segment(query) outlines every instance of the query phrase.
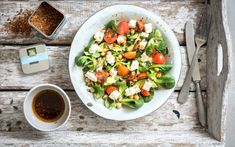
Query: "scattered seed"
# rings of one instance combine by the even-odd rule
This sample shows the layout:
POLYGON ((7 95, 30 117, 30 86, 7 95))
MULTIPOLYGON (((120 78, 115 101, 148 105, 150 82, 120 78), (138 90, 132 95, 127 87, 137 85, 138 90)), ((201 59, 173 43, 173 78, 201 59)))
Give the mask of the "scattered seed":
POLYGON ((10 104, 11 106, 13 103, 13 99, 11 99, 10 104))
POLYGON ((173 113, 175 113, 179 120, 180 116, 180 112, 176 110, 173 110, 173 113))
POLYGON ((87 103, 87 106, 92 107, 94 105, 91 103, 87 103))

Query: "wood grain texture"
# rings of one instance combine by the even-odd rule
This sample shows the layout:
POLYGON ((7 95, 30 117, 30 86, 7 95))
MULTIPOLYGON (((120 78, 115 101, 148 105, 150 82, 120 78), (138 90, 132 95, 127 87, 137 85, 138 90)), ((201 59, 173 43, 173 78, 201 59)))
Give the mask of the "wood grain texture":
MULTIPOLYGON (((177 100, 178 92, 173 93, 166 103, 160 108, 156 111, 144 117, 130 121, 113 121, 102 118, 90 111, 81 101, 78 97, 75 92, 67 91, 67 93, 71 101, 72 109, 71 115, 69 120, 67 124, 63 127, 58 130, 61 131, 76 131, 99 132, 112 132, 116 131, 129 132, 170 131, 187 131, 191 130, 196 131, 203 131, 197 119, 197 110, 195 102, 195 92, 190 93, 188 101, 182 105, 178 104, 176 100, 177 100), (180 119, 173 112, 173 110, 177 110, 180 114, 180 119)), ((0 131, 32 131, 34 130, 27 122, 24 116, 23 111, 23 102, 27 92, 21 91, 16 91, 14 92, 11 91, 7 92, 0 92, 0 107, 1 111, 0 118, 0 131)), ((202 96, 206 97, 205 92, 202 96)))
POLYGON ((208 42, 207 57, 207 81, 208 85, 207 89, 208 101, 207 105, 208 109, 208 129, 209 133, 217 139, 223 142, 225 138, 225 125, 226 111, 228 91, 228 86, 230 82, 231 62, 232 51, 231 42, 228 25, 226 11, 225 0, 219 0, 217 1, 212 1, 210 6, 209 13, 211 16, 211 26, 209 34, 208 42), (221 44, 223 53, 223 59, 222 63, 223 67, 220 75, 217 75, 217 49, 219 44, 221 44))
MULTIPOLYGON (((0 77, 0 89, 29 89, 39 84, 46 83, 56 84, 64 89, 73 89, 72 85, 70 81, 68 70, 68 59, 70 47, 68 46, 48 46, 49 57, 50 63, 50 69, 44 72, 31 75, 27 75, 23 74, 21 67, 20 62, 18 55, 18 51, 22 46, 0 46, 0 70, 1 68, 0 77)), ((187 49, 183 46, 180 47, 182 58, 182 65, 181 74, 176 90, 180 90, 184 80, 186 73, 188 69, 188 64, 186 50, 187 49)), ((200 70, 202 79, 201 84, 202 89, 205 90, 206 88, 206 72, 205 74, 206 68, 206 53, 205 55, 206 49, 204 48, 200 50, 200 51, 198 56, 200 60, 199 65, 200 63, 200 70)), ((193 83, 192 83, 189 90, 193 91, 196 89, 193 83)))
POLYGON ((114 132, 90 132, 60 131, 48 132, 28 131, 23 132, 9 132, 11 133, 4 132, 0 132, 0 140, 1 144, 34 144, 38 145, 40 143, 44 145, 64 144, 68 145, 68 144, 80 146, 80 144, 87 146, 101 146, 99 145, 106 146, 154 146, 158 145, 161 147, 191 147, 191 146, 198 147, 204 147, 213 146, 217 147, 222 145, 221 143, 211 138, 208 134, 201 131, 175 131, 171 132, 159 131, 141 133, 139 132, 134 133, 130 132, 124 132, 120 131, 114 132))
POLYGON ((70 44, 74 36, 79 28, 84 22, 86 20, 96 12, 108 6, 118 4, 128 4, 140 6, 149 10, 161 16, 170 26, 170 27, 175 33, 181 45, 185 43, 184 32, 184 25, 187 20, 191 20, 196 24, 198 21, 198 16, 205 12, 205 8, 204 4, 200 3, 182 2, 157 2, 148 0, 146 1, 90 1, 64 2, 62 1, 50 2, 57 7, 67 15, 68 21, 61 31, 56 39, 52 41, 45 39, 41 36, 36 31, 32 31, 29 36, 16 35, 9 32, 5 31, 4 26, 8 18, 12 18, 20 9, 35 9, 35 7, 39 5, 40 2, 34 1, 30 2, 17 2, 7 1, 1 2, 0 13, 0 44, 29 44, 43 42, 49 44, 70 44))

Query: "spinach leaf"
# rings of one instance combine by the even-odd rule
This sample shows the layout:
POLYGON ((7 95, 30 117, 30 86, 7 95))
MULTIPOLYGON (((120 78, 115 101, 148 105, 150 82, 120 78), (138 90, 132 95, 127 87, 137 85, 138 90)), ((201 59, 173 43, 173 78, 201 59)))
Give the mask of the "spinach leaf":
POLYGON ((155 82, 157 78, 156 79, 157 72, 152 69, 148 69, 150 70, 147 72, 149 79, 150 79, 155 82))
POLYGON ((173 65, 171 64, 152 64, 154 65, 150 66, 150 68, 159 68, 159 71, 164 74, 167 73, 171 68, 172 70, 173 65))
POLYGON ((117 25, 115 20, 112 20, 109 22, 108 23, 106 26, 106 28, 109 28, 116 32, 117 32, 117 25))
POLYGON ((141 107, 144 103, 144 99, 142 98, 141 98, 138 100, 131 99, 125 98, 126 99, 121 99, 120 102, 124 105, 131 108, 135 108, 136 109, 141 107))
POLYGON ((92 54, 92 57, 96 58, 100 57, 100 53, 96 52, 92 54))
POLYGON ((138 38, 139 34, 137 33, 135 34, 131 35, 133 34, 129 34, 128 33, 127 38, 130 40, 138 38))
POLYGON ((95 58, 91 58, 90 62, 87 62, 89 63, 85 65, 89 68, 89 70, 95 71, 94 70, 96 69, 97 61, 95 58))
POLYGON ((104 66, 104 68, 108 71, 109 71, 114 67, 112 66, 108 64, 109 65, 104 66))
POLYGON ((157 47, 157 43, 156 45, 154 38, 151 38, 148 43, 146 47, 146 55, 148 55, 148 56, 152 53, 153 49, 157 47))
POLYGON ((105 98, 104 105, 105 107, 111 109, 115 107, 116 105, 115 101, 109 98, 107 98, 106 100, 105 98))
POLYGON ((76 56, 75 58, 75 62, 77 66, 84 66, 88 64, 89 62, 90 60, 91 62, 91 58, 87 56, 76 56))
POLYGON ((113 84, 119 88, 119 91, 123 97, 125 89, 128 87, 126 82, 116 81, 118 82, 116 82, 113 84))
POLYGON ((153 49, 154 49, 158 52, 162 53, 163 55, 167 55, 168 53, 168 49, 166 44, 164 40, 160 31, 156 29, 152 31, 149 36, 149 40, 146 48, 146 54, 149 55, 150 55, 153 49))
POLYGON ((168 49, 166 45, 165 41, 161 40, 160 42, 159 40, 159 48, 158 46, 157 51, 163 54, 163 55, 167 55, 168 53, 168 49))
POLYGON ((95 98, 98 99, 103 97, 105 93, 104 90, 105 92, 104 88, 100 86, 100 85, 95 83, 93 86, 94 90, 95 89, 94 93, 93 93, 95 98))
POLYGON ((170 89, 174 87, 175 85, 175 78, 169 74, 167 74, 165 75, 160 78, 155 80, 155 82, 160 84, 162 86, 167 89, 170 89))
POLYGON ((144 100, 145 104, 146 103, 150 102, 153 98, 154 92, 152 88, 150 91, 150 96, 141 96, 144 100))
POLYGON ((84 48, 84 51, 89 51, 89 50, 91 46, 91 45, 95 43, 95 40, 93 38, 89 41, 88 45, 84 48))

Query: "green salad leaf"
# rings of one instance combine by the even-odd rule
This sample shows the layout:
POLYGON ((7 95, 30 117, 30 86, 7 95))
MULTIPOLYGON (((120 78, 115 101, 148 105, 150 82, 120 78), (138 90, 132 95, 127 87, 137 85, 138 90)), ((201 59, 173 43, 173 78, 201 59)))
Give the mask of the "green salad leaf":
POLYGON ((106 26, 106 28, 109 28, 116 32, 117 32, 117 25, 115 20, 111 20, 111 22, 110 20, 106 26))
POLYGON ((116 106, 116 102, 113 100, 109 98, 107 98, 106 100, 105 98, 104 105, 105 107, 111 109, 115 107, 116 106))
POLYGON ((123 97, 125 89, 128 88, 127 83, 125 82, 118 81, 113 84, 119 88, 119 91, 123 97))
POLYGON ((90 57, 83 55, 85 56, 76 56, 75 58, 75 62, 77 66, 84 66, 88 64, 89 62, 90 60, 91 62, 91 58, 90 57))
POLYGON ((104 96, 105 92, 104 88, 99 85, 100 84, 95 83, 93 86, 94 90, 95 90, 94 93, 93 93, 95 98, 98 99, 102 98, 104 96))
POLYGON ((175 85, 175 79, 172 75, 168 74, 166 74, 160 78, 156 79, 155 82, 160 84, 162 86, 167 89, 170 89, 174 87, 175 85))
POLYGON ((150 92, 150 96, 141 96, 144 100, 145 103, 147 103, 151 101, 153 99, 154 93, 153 89, 151 89, 150 92))
POLYGON ((111 109, 115 107, 116 107, 116 102, 113 100, 109 98, 107 98, 106 100, 105 98, 104 105, 105 107, 111 109))
POLYGON ((164 64, 154 64, 151 66, 149 67, 152 68, 159 68, 159 71, 164 74, 165 73, 166 73, 172 69, 173 65, 168 63, 164 64))
POLYGON ((168 49, 166 44, 163 38, 161 33, 158 29, 154 29, 150 34, 148 39, 149 39, 148 43, 146 47, 146 54, 149 55, 152 53, 153 49, 154 49, 158 52, 162 53, 163 55, 167 55, 168 53, 168 49))
POLYGON ((95 43, 95 40, 93 38, 89 41, 88 45, 84 48, 84 51, 89 51, 89 50, 91 46, 91 45, 95 43))
POLYGON ((121 99, 120 102, 124 105, 130 108, 135 108, 136 109, 141 107, 141 105, 142 107, 144 103, 144 99, 142 98, 141 98, 138 100, 131 99, 127 98, 123 99, 121 99))

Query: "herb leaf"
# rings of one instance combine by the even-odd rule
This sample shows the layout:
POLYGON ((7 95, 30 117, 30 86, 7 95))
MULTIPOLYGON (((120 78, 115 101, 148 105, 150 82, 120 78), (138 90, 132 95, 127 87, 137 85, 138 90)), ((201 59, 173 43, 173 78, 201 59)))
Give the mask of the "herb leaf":
POLYGON ((103 97, 105 93, 104 92, 104 88, 100 86, 100 85, 95 83, 93 86, 94 90, 95 89, 94 93, 93 93, 96 99, 102 98, 103 97))
POLYGON ((116 32, 117 32, 117 25, 115 20, 111 20, 106 26, 106 28, 109 28, 116 32))

